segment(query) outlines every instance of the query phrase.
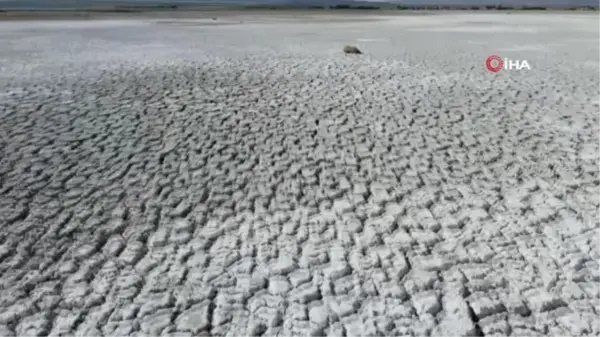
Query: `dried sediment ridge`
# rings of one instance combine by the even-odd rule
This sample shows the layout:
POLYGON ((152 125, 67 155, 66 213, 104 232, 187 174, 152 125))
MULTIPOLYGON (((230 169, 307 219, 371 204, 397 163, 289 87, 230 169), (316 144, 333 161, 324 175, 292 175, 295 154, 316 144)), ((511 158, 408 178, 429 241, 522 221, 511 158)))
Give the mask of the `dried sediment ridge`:
POLYGON ((312 25, 290 22, 239 24, 224 26, 159 24, 155 21, 22 22, 0 23, 2 54, 0 68, 0 336, 76 334, 91 335, 387 335, 598 335, 598 100, 597 17, 581 15, 456 15, 425 17, 312 25), (505 51, 502 56, 529 60, 531 72, 490 74, 483 68, 486 56, 505 51), (369 54, 359 58, 345 58, 339 49, 352 39, 369 54))

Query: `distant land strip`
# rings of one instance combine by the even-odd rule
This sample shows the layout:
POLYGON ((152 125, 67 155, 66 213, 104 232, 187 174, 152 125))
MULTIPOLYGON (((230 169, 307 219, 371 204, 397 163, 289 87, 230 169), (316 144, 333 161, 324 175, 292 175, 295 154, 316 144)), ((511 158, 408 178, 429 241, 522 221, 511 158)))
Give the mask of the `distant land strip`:
POLYGON ((275 11, 298 10, 325 11, 398 11, 406 10, 410 11, 427 10, 449 10, 454 11, 458 10, 499 11, 538 11, 545 10, 598 11, 598 6, 587 5, 583 6, 548 5, 464 5, 454 4, 450 5, 424 4, 405 4, 371 3, 324 5, 263 4, 248 5, 244 4, 227 4, 221 5, 209 4, 205 5, 193 4, 188 5, 174 4, 148 5, 130 5, 103 7, 77 8, 60 7, 54 8, 2 8, 0 2, 0 12, 5 14, 23 12, 63 12, 116 13, 141 13, 151 11, 211 11, 234 10, 264 10, 275 11))

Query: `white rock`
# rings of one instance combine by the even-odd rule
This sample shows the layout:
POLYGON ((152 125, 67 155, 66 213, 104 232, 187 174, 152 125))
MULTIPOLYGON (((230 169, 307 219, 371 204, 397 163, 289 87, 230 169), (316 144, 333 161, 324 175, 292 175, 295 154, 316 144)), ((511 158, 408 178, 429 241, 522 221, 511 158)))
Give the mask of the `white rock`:
POLYGON ((481 319, 485 317, 503 312, 505 309, 504 305, 500 302, 496 300, 493 300, 488 297, 482 297, 471 301, 470 303, 473 310, 476 316, 481 319))
POLYGON ((291 288, 291 286, 287 279, 282 277, 274 277, 269 280, 269 289, 268 287, 269 293, 270 293, 274 295, 279 295, 286 294, 291 288))
POLYGON ((184 310, 174 323, 177 325, 177 330, 184 331, 188 331, 194 334, 200 333, 202 331, 206 329, 210 326, 210 302, 207 301, 202 303, 196 304, 191 307, 185 311, 184 310))
POLYGON ((528 291, 524 294, 528 304, 532 311, 537 312, 544 312, 552 310, 562 306, 566 306, 566 303, 559 298, 555 295, 550 293, 545 290, 541 289, 533 289, 528 291))
POLYGON ((420 316, 426 314, 435 315, 442 310, 438 295, 432 291, 427 292, 417 294, 412 297, 412 301, 413 305, 417 312, 420 316))

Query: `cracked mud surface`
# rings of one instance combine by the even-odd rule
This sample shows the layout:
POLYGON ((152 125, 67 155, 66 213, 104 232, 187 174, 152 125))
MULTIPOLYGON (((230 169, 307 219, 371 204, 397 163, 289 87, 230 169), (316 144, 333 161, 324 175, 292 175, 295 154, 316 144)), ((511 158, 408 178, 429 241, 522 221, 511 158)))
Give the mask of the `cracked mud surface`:
POLYGON ((376 22, 315 23, 275 22, 213 25, 145 20, 0 23, 0 102, 0 336, 249 335, 386 335, 598 335, 599 292, 598 59, 597 15, 455 15, 390 18, 376 22), (488 73, 483 64, 490 54, 529 61, 532 71, 488 73), (367 53, 364 57, 343 57, 341 46, 355 42, 367 53))

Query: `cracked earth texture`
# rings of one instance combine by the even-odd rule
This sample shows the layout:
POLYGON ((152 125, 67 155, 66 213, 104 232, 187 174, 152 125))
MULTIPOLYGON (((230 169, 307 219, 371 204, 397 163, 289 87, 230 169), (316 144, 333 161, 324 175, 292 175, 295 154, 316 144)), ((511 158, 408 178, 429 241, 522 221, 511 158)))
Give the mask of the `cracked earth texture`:
POLYGON ((149 19, 52 22, 0 22, 0 320, 0 336, 69 335, 94 336, 384 335, 598 335, 599 292, 598 59, 598 16, 591 14, 449 14, 445 15, 389 17, 363 21, 251 16, 210 21, 149 19), (488 73, 483 64, 490 54, 529 61, 531 71, 488 73), (354 42, 367 53, 362 57, 344 57, 340 48, 354 42))

